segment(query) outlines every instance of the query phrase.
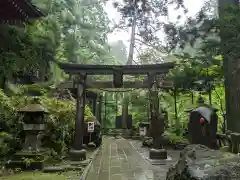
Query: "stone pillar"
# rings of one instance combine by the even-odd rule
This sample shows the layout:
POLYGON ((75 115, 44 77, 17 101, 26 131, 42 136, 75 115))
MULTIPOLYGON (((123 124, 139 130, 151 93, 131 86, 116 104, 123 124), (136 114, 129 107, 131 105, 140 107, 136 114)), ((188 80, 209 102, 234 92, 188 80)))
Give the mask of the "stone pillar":
POLYGON ((96 119, 101 123, 99 124, 103 123, 101 121, 101 116, 102 102, 102 97, 103 96, 99 95, 96 101, 96 106, 95 113, 96 119))
POLYGON ((73 147, 70 151, 70 159, 74 161, 85 160, 86 158, 86 150, 82 148, 83 142, 83 136, 84 118, 85 105, 86 87, 86 74, 80 74, 76 79, 77 90, 76 99, 76 114, 75 127, 75 131, 73 143, 73 147))
POLYGON ((164 119, 159 109, 159 101, 157 88, 156 81, 154 81, 155 77, 154 75, 149 75, 150 87, 151 87, 149 97, 150 95, 150 111, 151 121, 150 123, 151 135, 153 139, 153 147, 150 151, 149 154, 149 158, 152 159, 167 159, 167 152, 166 150, 162 148, 162 141, 161 136, 164 131, 164 119))

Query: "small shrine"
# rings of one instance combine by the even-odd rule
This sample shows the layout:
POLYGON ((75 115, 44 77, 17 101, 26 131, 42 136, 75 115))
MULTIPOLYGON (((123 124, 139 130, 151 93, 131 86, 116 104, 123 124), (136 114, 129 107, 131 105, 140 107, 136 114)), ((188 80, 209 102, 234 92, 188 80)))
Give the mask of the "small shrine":
POLYGON ((44 157, 43 154, 44 151, 41 146, 41 141, 44 133, 45 127, 44 117, 48 112, 46 109, 39 104, 38 99, 35 98, 31 104, 29 104, 24 107, 19 109, 18 113, 23 119, 23 129, 25 133, 25 141, 24 143, 21 151, 16 153, 13 157, 6 165, 6 167, 11 168, 32 169, 30 170, 41 169, 43 168, 44 157))
POLYGON ((203 99, 199 96, 198 103, 198 107, 195 108, 190 111, 189 121, 188 126, 188 138, 190 143, 193 144, 202 144, 214 149, 217 148, 217 128, 218 120, 217 109, 214 108, 208 105, 205 105, 203 99))

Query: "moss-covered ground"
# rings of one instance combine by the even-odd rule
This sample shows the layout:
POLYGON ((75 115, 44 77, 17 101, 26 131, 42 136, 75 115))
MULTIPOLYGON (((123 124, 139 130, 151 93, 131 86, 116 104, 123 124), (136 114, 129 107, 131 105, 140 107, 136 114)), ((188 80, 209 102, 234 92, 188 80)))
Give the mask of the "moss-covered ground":
POLYGON ((23 172, 12 175, 6 176, 0 178, 2 180, 77 180, 79 179, 82 172, 80 171, 67 171, 69 172, 59 173, 51 173, 33 172, 23 172))

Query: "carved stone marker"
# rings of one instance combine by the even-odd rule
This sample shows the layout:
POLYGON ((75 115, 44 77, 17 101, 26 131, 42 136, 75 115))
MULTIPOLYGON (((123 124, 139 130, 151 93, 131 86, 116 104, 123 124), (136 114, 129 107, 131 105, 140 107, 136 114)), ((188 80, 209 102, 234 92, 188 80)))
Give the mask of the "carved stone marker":
POLYGON ((190 113, 189 121, 188 126, 188 138, 190 143, 193 144, 200 144, 205 145, 211 148, 217 148, 217 142, 216 135, 217 131, 218 117, 216 113, 217 110, 213 108, 201 106, 192 110, 190 113))
POLYGON ((44 155, 42 154, 43 150, 41 148, 41 141, 43 133, 45 129, 44 116, 47 112, 41 105, 37 103, 37 99, 34 99, 34 103, 27 105, 19 110, 18 112, 23 115, 23 129, 25 133, 25 142, 24 142, 22 151, 16 153, 6 166, 10 168, 35 169, 42 169, 43 164, 44 160, 44 155), (25 158, 31 159, 31 162, 27 164, 24 161, 25 158))

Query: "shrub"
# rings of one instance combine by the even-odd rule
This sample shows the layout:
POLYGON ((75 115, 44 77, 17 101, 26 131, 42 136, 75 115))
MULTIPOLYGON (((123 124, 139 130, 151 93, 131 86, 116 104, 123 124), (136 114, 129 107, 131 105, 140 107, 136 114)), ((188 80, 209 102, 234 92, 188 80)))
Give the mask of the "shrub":
POLYGON ((181 136, 179 136, 176 134, 171 132, 165 131, 162 136, 164 142, 169 145, 174 145, 178 143, 181 143, 188 144, 188 140, 185 138, 181 136))

